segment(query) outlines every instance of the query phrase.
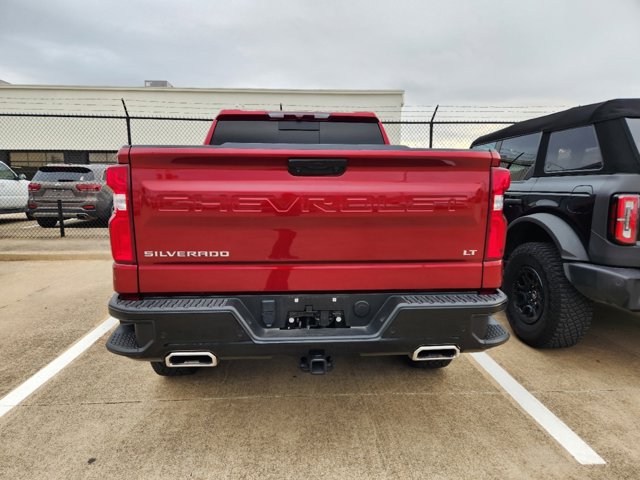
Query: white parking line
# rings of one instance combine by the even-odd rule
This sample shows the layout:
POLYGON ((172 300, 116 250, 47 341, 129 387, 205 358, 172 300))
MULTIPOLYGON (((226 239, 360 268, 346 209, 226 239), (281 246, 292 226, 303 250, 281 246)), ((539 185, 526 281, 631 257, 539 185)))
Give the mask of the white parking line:
POLYGON ((588 465, 605 464, 606 462, 585 442, 563 422, 520 384, 505 370, 486 353, 482 352, 469 354, 522 408, 529 415, 570 454, 581 464, 588 465))
POLYGON ((3 397, 0 401, 0 418, 20 403, 64 368, 83 353, 101 337, 119 323, 114 317, 110 317, 83 337, 58 357, 40 370, 23 383, 3 397))

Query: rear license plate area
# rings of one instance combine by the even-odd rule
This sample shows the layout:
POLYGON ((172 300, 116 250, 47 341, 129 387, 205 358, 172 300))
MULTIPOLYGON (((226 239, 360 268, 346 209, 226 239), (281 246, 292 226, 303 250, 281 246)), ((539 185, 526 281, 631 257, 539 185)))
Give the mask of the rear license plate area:
POLYGON ((300 311, 288 311, 285 326, 281 328, 287 330, 296 329, 309 329, 332 328, 348 328, 345 319, 344 311, 340 310, 314 310, 312 306, 306 306, 304 310, 300 311))

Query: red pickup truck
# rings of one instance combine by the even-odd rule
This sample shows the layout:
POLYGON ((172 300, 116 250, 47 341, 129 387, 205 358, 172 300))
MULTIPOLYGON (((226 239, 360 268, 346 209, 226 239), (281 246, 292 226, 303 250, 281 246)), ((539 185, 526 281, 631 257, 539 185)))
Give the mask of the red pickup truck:
POLYGON ((215 367, 220 360, 285 354, 301 356, 301 368, 317 374, 327 372, 337 354, 403 355, 415 366, 440 369, 464 351, 481 350, 503 344, 510 336, 491 315, 505 308, 506 296, 500 291, 506 222, 502 212, 503 194, 509 185, 509 172, 499 167, 498 154, 488 151, 418 149, 391 145, 379 120, 371 113, 306 113, 222 111, 213 123, 203 147, 125 146, 118 153, 118 165, 108 168, 107 181, 114 193, 114 212, 110 224, 115 292, 108 309, 121 323, 106 343, 110 352, 150 362, 157 374, 169 376, 191 373, 199 367, 215 367))

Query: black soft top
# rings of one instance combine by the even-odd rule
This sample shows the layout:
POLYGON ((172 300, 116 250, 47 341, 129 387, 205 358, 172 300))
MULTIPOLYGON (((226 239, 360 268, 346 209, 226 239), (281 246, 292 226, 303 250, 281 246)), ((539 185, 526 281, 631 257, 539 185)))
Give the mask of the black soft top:
POLYGON ((615 99, 599 103, 576 107, 556 113, 520 122, 505 128, 478 138, 471 144, 474 146, 531 133, 561 130, 623 117, 640 117, 640 99, 615 99))

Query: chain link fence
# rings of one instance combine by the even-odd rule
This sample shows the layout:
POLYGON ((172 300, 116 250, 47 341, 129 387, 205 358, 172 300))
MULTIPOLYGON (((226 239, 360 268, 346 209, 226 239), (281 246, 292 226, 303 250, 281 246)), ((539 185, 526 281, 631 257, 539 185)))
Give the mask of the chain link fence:
MULTIPOLYGON (((0 239, 53 239, 63 237, 96 239, 108 237, 107 221, 111 207, 111 195, 104 182, 105 166, 116 162, 116 152, 124 144, 160 145, 196 145, 202 143, 211 124, 212 118, 181 118, 163 117, 76 115, 0 113, 0 239)), ((383 123, 392 143, 422 148, 467 148, 475 138, 513 123, 502 121, 390 121, 383 123)))

